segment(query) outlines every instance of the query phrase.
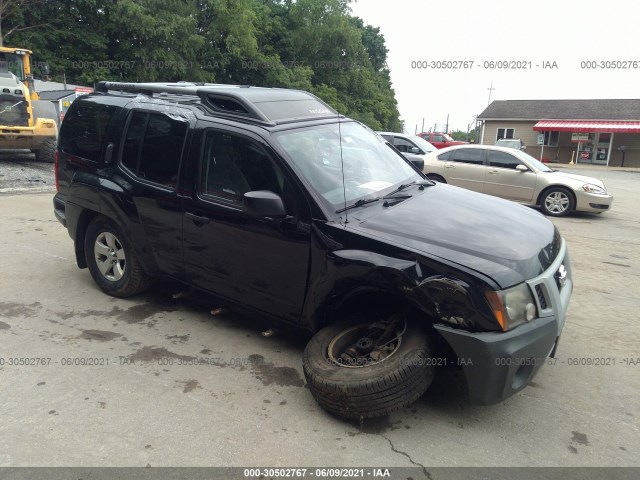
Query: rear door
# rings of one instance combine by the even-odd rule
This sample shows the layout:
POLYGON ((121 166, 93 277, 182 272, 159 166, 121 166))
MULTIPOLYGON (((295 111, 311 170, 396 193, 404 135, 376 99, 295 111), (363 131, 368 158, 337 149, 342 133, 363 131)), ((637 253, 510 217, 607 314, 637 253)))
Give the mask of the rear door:
POLYGON ((184 254, 185 270, 190 282, 196 286, 236 302, 250 306, 292 322, 299 321, 306 291, 310 249, 309 207, 301 190, 286 167, 257 135, 234 127, 213 125, 200 133, 195 190, 184 206, 184 254), (265 217, 255 218, 245 212, 242 202, 244 193, 258 190, 268 190, 282 196, 288 214, 287 218, 279 219, 265 217))
MULTIPOLYGON (((142 229, 142 232, 130 232, 139 239, 146 258, 152 257, 156 267, 160 272, 181 279, 183 270, 182 253, 182 201, 177 190, 177 183, 183 153, 187 144, 189 125, 186 119, 181 120, 178 114, 170 116, 158 111, 137 109, 131 111, 128 119, 119 157, 119 167, 126 182, 122 182, 133 205, 108 206, 103 204, 103 208, 113 211, 122 211, 130 217, 117 222, 121 225, 126 224, 132 225, 132 229, 142 229)), ((108 202, 111 198, 104 198, 102 202, 108 202)))
POLYGON ((459 148, 461 149, 452 150, 444 166, 443 173, 446 181, 451 184, 474 191, 483 192, 483 185, 485 180, 486 168, 484 164, 485 150, 478 148, 459 148))
POLYGON ((516 169, 520 165, 527 166, 515 156, 507 152, 492 150, 486 151, 488 165, 484 185, 484 193, 516 201, 524 202, 528 202, 532 201, 533 196, 536 184, 537 174, 528 169, 525 171, 516 169))

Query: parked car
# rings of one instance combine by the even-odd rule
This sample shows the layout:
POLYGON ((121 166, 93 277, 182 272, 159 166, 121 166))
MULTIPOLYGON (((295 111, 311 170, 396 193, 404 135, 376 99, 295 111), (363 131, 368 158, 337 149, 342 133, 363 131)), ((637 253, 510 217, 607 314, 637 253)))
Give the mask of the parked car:
POLYGON ((424 156, 429 153, 436 151, 436 148, 428 142, 418 136, 392 132, 375 132, 380 135, 392 145, 421 170, 423 170, 424 164, 424 156))
POLYGON ((304 351, 302 365, 311 395, 329 412, 347 418, 377 417, 412 403, 427 390, 439 365, 461 366, 471 398, 480 403, 497 403, 525 387, 554 351, 562 331, 573 285, 567 244, 553 224, 538 213, 509 202, 430 181, 369 128, 343 117, 310 93, 289 90, 215 85, 99 82, 95 93, 80 97, 71 106, 63 121, 56 159, 55 215, 73 239, 77 266, 88 269, 96 284, 108 295, 127 298, 148 288, 154 278, 167 277, 240 305, 277 324, 294 327, 313 336, 304 351))
POLYGON ((576 211, 602 213, 610 209, 613 198, 607 191, 602 181, 595 178, 566 173, 551 169, 531 156, 521 151, 510 148, 482 145, 467 145, 447 148, 426 156, 424 172, 429 178, 435 181, 448 183, 479 192, 507 199, 531 206, 539 206, 546 215, 560 217, 576 211))
POLYGON ((468 144, 468 142, 460 141, 455 140, 447 134, 442 132, 422 132, 417 135, 430 143, 438 149, 446 148, 446 147, 459 145, 468 144))
POLYGON ((525 150, 526 146, 521 139, 504 139, 504 138, 496 141, 495 145, 508 148, 512 148, 518 150, 525 150))

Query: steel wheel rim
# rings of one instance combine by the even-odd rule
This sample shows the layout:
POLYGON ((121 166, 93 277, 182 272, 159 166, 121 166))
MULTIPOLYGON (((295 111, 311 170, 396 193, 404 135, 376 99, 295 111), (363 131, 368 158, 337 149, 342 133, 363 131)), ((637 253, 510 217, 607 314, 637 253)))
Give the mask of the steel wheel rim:
POLYGON ((116 282, 122 279, 125 273, 126 265, 126 259, 123 246, 116 236, 110 232, 102 232, 96 238, 94 245, 94 255, 98 269, 104 278, 112 282, 116 282))
POLYGON ((327 349, 327 356, 329 361, 335 365, 346 368, 363 368, 379 364, 385 361, 394 355, 398 350, 402 342, 402 333, 396 332, 397 336, 395 343, 391 352, 386 356, 379 360, 375 360, 363 358, 362 362, 357 361, 353 364, 346 363, 340 356, 339 353, 344 350, 345 345, 350 345, 356 342, 369 329, 369 325, 359 325, 340 332, 332 338, 327 349))
POLYGON ((550 212, 559 214, 563 213, 568 209, 570 201, 568 195, 563 192, 558 191, 550 194, 546 196, 545 201, 545 208, 550 212))

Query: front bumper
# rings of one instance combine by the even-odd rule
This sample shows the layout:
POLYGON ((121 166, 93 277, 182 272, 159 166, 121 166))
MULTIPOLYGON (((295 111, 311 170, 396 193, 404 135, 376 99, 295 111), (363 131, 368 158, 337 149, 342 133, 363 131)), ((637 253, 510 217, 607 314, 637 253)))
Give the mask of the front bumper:
POLYGON ((490 332, 472 333, 440 324, 434 326, 458 357, 458 365, 462 366, 471 400, 481 404, 495 404, 509 397, 525 387, 549 358, 554 356, 563 327, 573 286, 570 260, 564 239, 559 254, 551 266, 539 276, 527 281, 536 302, 538 317, 507 332, 490 332))
POLYGON ((602 195, 578 191, 576 194, 576 211, 586 212, 601 213, 609 210, 613 201, 612 195, 606 194, 602 195))

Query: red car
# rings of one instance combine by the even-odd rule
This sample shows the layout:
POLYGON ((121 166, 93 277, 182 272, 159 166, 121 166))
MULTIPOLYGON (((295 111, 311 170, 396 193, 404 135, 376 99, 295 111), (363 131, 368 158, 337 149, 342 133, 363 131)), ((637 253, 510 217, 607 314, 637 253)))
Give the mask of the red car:
POLYGON ((422 132, 417 135, 421 137, 426 140, 433 145, 438 149, 458 145, 467 144, 468 142, 461 141, 457 141, 452 138, 448 134, 440 132, 422 132))

